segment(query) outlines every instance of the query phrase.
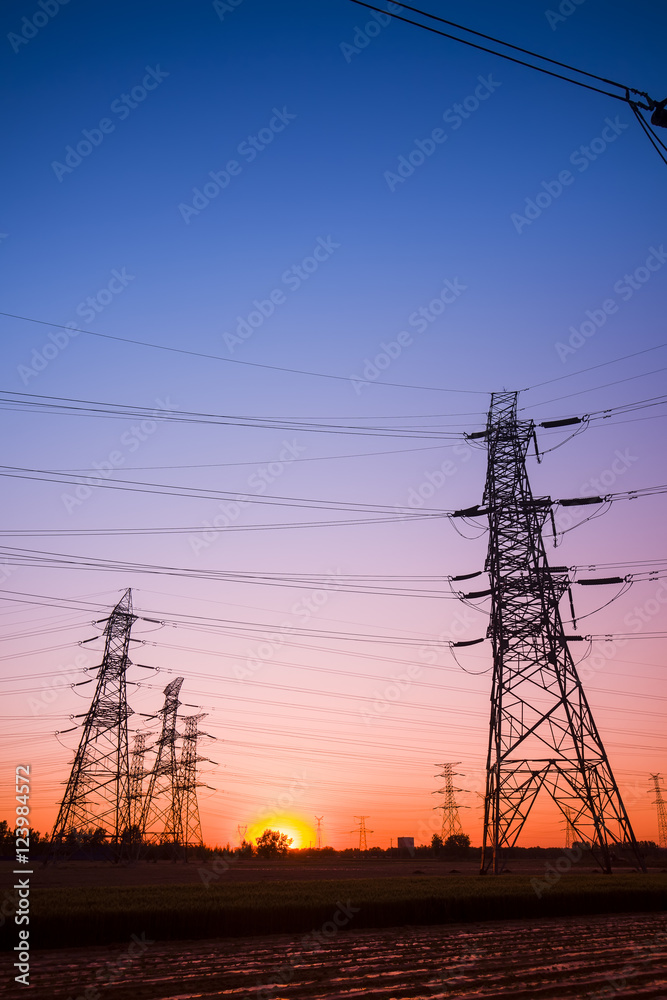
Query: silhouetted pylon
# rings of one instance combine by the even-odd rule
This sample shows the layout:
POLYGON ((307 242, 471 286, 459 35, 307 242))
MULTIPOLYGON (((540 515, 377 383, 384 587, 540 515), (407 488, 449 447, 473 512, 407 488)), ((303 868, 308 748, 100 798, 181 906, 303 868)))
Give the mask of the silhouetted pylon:
POLYGON ((454 787, 453 778, 455 774, 453 767, 460 762, 442 764, 443 770, 437 775, 445 778, 445 786, 431 794, 440 794, 444 796, 443 803, 433 808, 443 811, 441 831, 441 838, 444 843, 450 836, 463 834, 455 793, 464 790, 454 787))
POLYGON ((197 796, 197 764, 204 759, 197 755, 197 742, 200 736, 205 735, 198 730, 198 722, 205 717, 206 713, 182 718, 185 725, 181 753, 178 781, 178 792, 177 799, 180 806, 182 834, 182 842, 186 859, 188 847, 203 846, 203 840, 197 796))
POLYGON ((183 841, 183 830, 176 744, 179 735, 177 731, 177 714, 180 704, 178 697, 184 678, 178 677, 164 688, 165 701, 161 711, 162 721, 161 733, 154 746, 156 756, 150 772, 148 788, 145 796, 140 824, 142 838, 145 843, 169 842, 180 845, 183 841))
POLYGON ((320 850, 322 846, 322 831, 321 827, 322 821, 324 817, 322 815, 321 817, 315 816, 317 823, 317 849, 320 850))
POLYGON ((131 822, 131 805, 128 736, 128 717, 133 714, 127 703, 126 688, 126 672, 130 662, 128 655, 131 627, 136 618, 132 613, 131 589, 128 589, 111 613, 104 628, 105 646, 102 662, 98 669, 96 689, 83 726, 83 732, 51 836, 51 842, 56 853, 68 838, 76 839, 75 835, 103 830, 108 840, 120 854, 125 853, 131 822))
POLYGON ((146 735, 138 732, 134 737, 130 768, 130 823, 133 830, 139 830, 143 805, 143 785, 145 774, 144 760, 146 751, 146 735))
POLYGON ((350 832, 359 833, 359 850, 367 850, 367 833, 372 833, 372 830, 367 830, 365 823, 365 820, 369 818, 368 816, 357 816, 353 817, 358 821, 358 832, 356 829, 350 832))
POLYGON ((473 436, 485 439, 488 449, 487 475, 482 506, 455 512, 459 516, 488 516, 489 542, 485 569, 489 576, 489 588, 463 597, 491 596, 491 616, 487 635, 493 646, 493 676, 481 872, 502 870, 502 850, 515 845, 540 790, 547 789, 563 815, 569 806, 578 841, 587 842, 604 871, 611 872, 612 851, 626 847, 638 868, 646 870, 603 744, 571 655, 558 604, 569 586, 568 567, 549 567, 542 530, 554 502, 548 497, 533 497, 526 467, 527 449, 536 436, 533 420, 517 420, 517 392, 493 393, 486 430, 473 436))
POLYGON ((659 773, 650 775, 654 785, 654 790, 656 797, 653 803, 657 808, 658 834, 658 846, 662 848, 667 848, 667 808, 662 795, 661 777, 659 773))

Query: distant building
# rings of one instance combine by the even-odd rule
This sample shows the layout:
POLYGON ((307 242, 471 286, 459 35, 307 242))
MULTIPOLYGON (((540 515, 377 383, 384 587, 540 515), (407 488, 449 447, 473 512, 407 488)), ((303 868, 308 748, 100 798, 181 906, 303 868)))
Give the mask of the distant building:
POLYGON ((414 856, 415 850, 414 841, 414 837, 397 837, 397 847, 400 854, 405 854, 410 856, 414 856))

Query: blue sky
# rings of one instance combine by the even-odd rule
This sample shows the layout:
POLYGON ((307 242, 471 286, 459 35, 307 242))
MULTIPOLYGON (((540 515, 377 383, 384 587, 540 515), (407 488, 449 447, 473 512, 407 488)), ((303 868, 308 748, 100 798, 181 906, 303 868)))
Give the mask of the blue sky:
MULTIPOLYGON (((3 237, 4 312, 220 357, 197 359, 2 317, 4 390, 215 413, 404 422, 481 426, 492 389, 532 387, 663 342, 665 221, 658 209, 665 169, 625 104, 397 22, 366 30, 373 14, 347 0, 245 0, 227 8, 207 2, 66 3, 23 43, 15 40, 44 8, 12 0, 2 8, 5 137, 3 237), (368 380, 359 384, 225 363, 229 359, 368 380), (535 197, 543 207, 530 223, 515 223, 535 197), (593 336, 571 334, 598 318, 593 336), (432 389, 382 387, 381 380, 432 389)), ((129 421, 5 413, 4 464, 37 469, 89 469, 115 454, 125 477, 253 493, 250 478, 286 448, 284 432, 157 423, 141 440, 129 421), (246 467, 145 469, 235 462, 246 467)), ((483 557, 485 541, 463 542, 446 524, 235 533, 200 551, 189 537, 61 539, 16 544, 164 564, 300 572, 463 573, 483 557)), ((558 4, 433 2, 433 13, 663 98, 665 15, 652 3, 585 0, 555 22, 558 4)), ((433 442, 302 434, 295 444, 300 457, 319 461, 284 464, 270 492, 401 506, 448 458, 447 450, 341 460, 329 456, 425 446, 433 442)), ((95 491, 83 503, 67 506, 65 486, 7 480, 7 528, 202 525, 220 513, 215 502, 95 491)), ((592 429, 531 470, 538 493, 572 495, 627 454, 618 490, 659 483, 664 479, 661 419, 592 429)), ((104 594, 102 604, 131 584, 146 608, 174 610, 185 601, 242 605, 281 620, 294 604, 294 593, 266 588, 20 567, 11 579, 16 590, 51 595, 104 594)), ((660 394, 664 351, 657 351, 526 392, 520 402, 535 419, 583 413, 660 394), (634 381, 596 388, 637 374, 634 381)), ((651 558, 661 517, 660 499, 619 507, 563 541, 569 561, 651 558)), ((484 453, 464 451, 433 502, 445 509, 477 502, 484 484, 484 453)), ((396 629, 396 606, 384 599, 336 594, 325 612, 334 619, 396 629)), ((436 635, 451 614, 415 600, 400 606, 401 627, 436 635)), ((487 677, 477 700, 483 735, 487 677)), ((476 736, 465 751, 481 759, 484 749, 476 736)), ((600 617, 600 632, 612 627, 615 619, 600 617)), ((266 515, 245 509, 248 524, 266 515)), ((38 662, 56 669, 56 653, 38 662)))

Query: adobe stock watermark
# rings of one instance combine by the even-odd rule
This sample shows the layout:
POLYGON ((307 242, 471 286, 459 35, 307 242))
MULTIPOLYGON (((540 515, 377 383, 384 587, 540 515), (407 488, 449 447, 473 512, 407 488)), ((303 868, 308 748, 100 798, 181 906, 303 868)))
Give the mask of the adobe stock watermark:
POLYGON ((291 808, 303 796, 310 786, 307 781, 307 774, 305 770, 295 776, 288 790, 282 793, 275 799, 262 808, 257 818, 257 822, 263 822, 270 825, 285 816, 285 811, 291 808))
MULTIPOLYGON (((564 169, 559 172, 555 180, 541 182, 541 190, 532 198, 526 198, 522 214, 514 212, 509 215, 517 233, 521 234, 526 227, 532 225, 535 220, 562 195, 566 188, 571 186, 577 178, 570 170, 564 169)), ((569 161, 571 165, 577 168, 578 172, 582 173, 603 154, 629 126, 617 116, 613 119, 604 118, 604 126, 600 135, 591 140, 588 145, 581 145, 570 154, 569 161)))
POLYGON ((276 631, 255 647, 247 651, 244 665, 237 664, 234 668, 234 675, 238 681, 247 681, 255 679, 257 674, 276 654, 294 634, 294 619, 297 619, 298 627, 302 627, 330 601, 332 594, 337 591, 341 570, 338 568, 328 571, 325 575, 326 588, 315 589, 295 603, 290 610, 290 617, 276 627, 276 631))
MULTIPOLYGON (((627 645, 630 640, 626 638, 610 637, 604 640, 598 640, 591 644, 591 650, 585 660, 576 667, 580 680, 587 683, 594 679, 627 645)), ((624 616, 623 624, 630 633, 637 634, 645 630, 645 626, 651 623, 655 617, 663 613, 667 607, 667 581, 662 580, 652 597, 635 606, 632 610, 624 616)), ((638 790, 638 786, 635 786, 634 795, 642 801, 645 789, 638 790)))
MULTIPOLYGON (((235 348, 249 339, 257 329, 263 325, 266 319, 272 316, 277 306, 287 303, 287 294, 279 287, 274 287, 264 299, 254 299, 252 303, 254 308, 245 316, 238 315, 235 333, 223 332, 223 340, 230 353, 234 353, 235 348)), ((281 283, 291 292, 297 291, 341 245, 333 240, 330 235, 325 238, 321 236, 317 238, 314 248, 300 263, 292 265, 281 274, 281 283)))
POLYGON ((309 932, 299 940, 300 950, 298 948, 288 957, 287 961, 257 981, 257 985, 254 992, 258 1000, 271 1000, 278 991, 283 997, 285 985, 291 982, 294 977, 295 966, 303 964, 303 952, 314 950, 319 952, 330 947, 331 939, 337 935, 341 928, 346 926, 360 910, 349 898, 345 903, 338 901, 331 920, 323 923, 320 928, 309 932))
MULTIPOLYGON (((197 187, 193 188, 192 204, 179 202, 178 209, 184 222, 189 225, 192 217, 196 217, 224 190, 229 186, 233 178, 239 176, 244 170, 243 164, 235 159, 230 159, 222 170, 208 172, 209 180, 204 182, 201 188, 197 187)), ((284 106, 280 109, 274 107, 272 116, 266 126, 262 128, 254 135, 248 135, 237 147, 236 152, 248 164, 254 161, 259 154, 297 117, 284 106)))
POLYGON ((242 4, 245 0, 213 0, 212 5, 220 21, 224 21, 226 15, 231 13, 242 4))
POLYGON ((381 718, 388 710, 402 700, 404 694, 408 692, 413 685, 413 681, 419 679, 423 673, 423 667, 419 664, 410 664, 405 669, 394 675, 390 679, 381 689, 375 689, 372 695, 373 699, 370 708, 360 708, 360 714, 367 726, 381 718))
MULTIPOLYGON (((394 19, 380 12, 372 11, 370 20, 362 27, 355 25, 353 43, 341 42, 339 47, 344 58, 348 65, 352 60, 353 56, 358 55, 371 43, 372 39, 378 36, 382 30, 392 23, 394 19)), ((399 13, 405 9, 399 4, 391 2, 386 4, 388 12, 399 13)))
MULTIPOLYGON (((607 467, 595 476, 588 479, 579 487, 579 496, 584 497, 604 497, 611 487, 638 461, 640 456, 632 454, 628 447, 623 451, 616 449, 607 467)), ((572 508, 558 507, 554 515, 557 532, 563 532, 574 526, 577 522, 572 508)))
MULTIPOLYGON (((381 351, 372 358, 364 358, 362 376, 349 375, 355 394, 360 395, 363 388, 378 379, 404 351, 408 347, 414 343, 413 333, 402 329, 392 341, 380 343, 381 351)), ((413 328, 413 332, 421 334, 451 305, 469 288, 461 283, 458 277, 453 279, 445 279, 442 288, 427 306, 421 306, 407 317, 407 325, 413 328)))
MULTIPOLYGON (((304 794, 306 790, 310 787, 307 782, 307 772, 303 771, 298 775, 294 775, 292 783, 287 791, 282 793, 261 810, 258 818, 271 820, 280 816, 279 810, 286 810, 304 794)), ((227 854, 219 852, 215 852, 206 864, 198 867, 198 874, 203 885, 208 889, 212 882, 217 882, 238 860, 239 854, 227 854)))
MULTIPOLYGON (((413 149, 406 155, 399 155, 395 171, 386 170, 383 176, 391 192, 395 191, 398 185, 403 184, 429 157, 433 155, 438 147, 446 142, 450 135, 443 129, 438 127, 433 129, 427 139, 416 139, 413 149)), ((442 118, 450 127, 452 132, 458 130, 463 124, 501 85, 490 73, 487 77, 478 76, 478 84, 473 93, 443 112, 442 118)))
MULTIPOLYGON (((608 318, 618 312, 619 306, 617 299, 609 297, 602 302, 598 308, 585 311, 586 319, 577 326, 571 325, 569 329, 570 333, 567 343, 559 341, 554 345, 561 362, 565 363, 569 356, 574 354, 606 323, 608 318)), ((662 243, 658 248, 651 246, 645 261, 630 273, 626 273, 614 283, 613 289, 621 303, 627 302, 651 279, 652 275, 661 269, 667 260, 667 254, 662 243)))
POLYGON ((581 845, 576 843, 570 848, 565 848, 553 865, 549 861, 545 866, 542 879, 531 878, 530 883, 538 899, 542 898, 544 892, 556 885, 564 874, 568 873, 575 864, 583 858, 583 851, 581 845))
MULTIPOLYGON (((600 989, 593 992, 588 992, 583 1000, 615 1000, 619 997, 628 997, 645 992, 642 987, 648 984, 649 991, 653 994, 652 983, 636 982, 637 993, 629 981, 640 974, 647 972, 646 963, 652 960, 655 964, 655 970, 659 977, 664 975, 664 951, 667 944, 667 932, 663 930, 656 933, 650 941, 632 947, 631 961, 627 963, 616 973, 610 973, 606 974, 607 985, 600 989), (633 992, 628 992, 629 987, 633 992)), ((663 993, 655 1000, 665 1000, 667 993, 663 993)), ((663 981, 656 979, 656 984, 663 981)))
MULTIPOLYGON (((195 555, 210 548, 220 537, 221 531, 235 524, 240 518, 243 511, 253 505, 253 501, 239 498, 233 501, 222 501, 218 503, 219 512, 209 521, 200 522, 205 530, 189 538, 190 547, 195 555)), ((269 487, 284 474, 286 468, 294 462, 306 450, 306 446, 298 444, 297 440, 288 441, 284 440, 276 461, 258 467, 247 479, 245 492, 250 492, 256 496, 261 496, 266 493, 269 487)))
MULTIPOLYGON (((75 146, 69 145, 65 147, 64 163, 57 160, 51 161, 51 166, 58 181, 62 183, 64 176, 73 172, 93 150, 101 145, 107 135, 115 131, 117 125, 110 117, 104 117, 99 120, 97 127, 81 130, 82 137, 75 146)), ((117 117, 119 121, 123 121, 147 98, 148 94, 156 89, 170 73, 160 70, 159 64, 155 67, 145 66, 146 72, 140 83, 133 86, 129 93, 123 93, 110 104, 110 112, 117 117)))
POLYGON ((38 0, 37 5, 38 9, 30 17, 24 16, 21 21, 21 29, 20 34, 13 32, 8 33, 7 38, 14 52, 17 53, 34 38, 36 37, 40 30, 48 24, 59 12, 61 7, 68 4, 71 0, 38 0))
POLYGON ((558 25, 565 22, 586 0, 561 0, 557 11, 549 9, 544 11, 545 16, 552 31, 555 31, 558 25))
POLYGON ((4 557, 0 561, 0 585, 1 585, 8 581, 12 575, 16 572, 18 567, 9 563, 8 558, 4 557))
MULTIPOLYGON (((68 347, 72 339, 80 335, 76 323, 70 322, 49 333, 47 341, 38 348, 32 348, 30 364, 17 365, 17 372, 25 386, 31 379, 45 370, 52 361, 68 347)), ((81 319, 89 324, 114 301, 117 296, 135 279, 135 275, 127 274, 127 268, 111 270, 111 277, 107 284, 93 295, 87 297, 76 306, 75 312, 81 319)))
POLYGON ((38 716, 52 707, 64 690, 71 690, 76 683, 81 683, 81 672, 85 670, 92 665, 88 656, 84 653, 78 653, 73 659, 72 663, 60 667, 53 676, 41 682, 41 691, 28 697, 28 704, 34 716, 38 716))
MULTIPOLYGON (((433 470, 424 472, 424 478, 418 486, 409 488, 405 506, 418 510, 434 497, 436 493, 446 485, 448 480, 458 472, 460 465, 450 459, 445 459, 433 470)), ((471 458, 473 451, 472 446, 467 443, 463 445, 455 445, 452 450, 461 465, 467 463, 471 458)), ((397 508, 398 513, 402 508, 397 508)))
POLYGON ((91 462, 96 474, 90 477, 83 478, 83 482, 77 485, 72 493, 62 492, 61 497, 64 507, 70 515, 93 495, 94 489, 102 481, 110 479, 115 471, 125 463, 128 454, 136 452, 158 429, 162 420, 176 410, 168 398, 164 400, 156 399, 157 406, 149 418, 140 421, 120 436, 119 443, 120 447, 112 450, 104 460, 91 462))
MULTIPOLYGON (((142 957, 150 945, 154 945, 156 941, 146 938, 145 931, 140 935, 130 934, 131 942, 124 952, 112 960, 106 962, 95 971, 95 979, 99 985, 109 985, 118 981, 121 976, 126 977, 130 976, 130 968, 138 959, 142 957)), ((74 1000, 99 1000, 103 995, 99 987, 91 985, 86 987, 83 993, 74 1000)))

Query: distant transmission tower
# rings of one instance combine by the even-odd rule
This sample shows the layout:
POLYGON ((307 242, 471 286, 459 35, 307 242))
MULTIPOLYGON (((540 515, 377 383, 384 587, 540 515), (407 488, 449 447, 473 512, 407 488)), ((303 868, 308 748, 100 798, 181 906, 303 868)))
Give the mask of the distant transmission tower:
POLYGON ((595 857, 605 872, 611 872, 612 850, 627 847, 639 869, 646 870, 605 751, 571 656, 558 605, 569 584, 567 567, 549 567, 541 529, 553 506, 550 497, 533 497, 526 469, 526 452, 536 433, 532 420, 517 420, 517 392, 493 393, 486 430, 473 436, 486 438, 488 461, 483 506, 457 512, 458 516, 488 515, 489 543, 486 567, 491 589, 466 596, 491 596, 491 617, 487 636, 492 640, 494 669, 488 754, 481 872, 500 872, 503 848, 514 846, 540 790, 545 786, 562 812, 567 805, 572 811, 572 825, 579 841, 590 843, 595 857))
POLYGON ((322 834, 321 827, 322 821, 324 817, 322 815, 321 817, 315 816, 315 818, 317 821, 317 849, 321 851, 322 845, 322 834))
POLYGON ((180 703, 178 697, 184 678, 178 677, 164 688, 165 701, 161 711, 162 721, 161 734, 155 745, 156 756, 151 771, 141 817, 141 831, 143 842, 152 843, 169 842, 180 845, 183 841, 183 831, 179 776, 179 763, 176 756, 177 728, 177 713, 180 703))
MULTIPOLYGON (((374 831, 366 829, 365 820, 369 818, 368 816, 355 816, 354 818, 359 821, 358 823, 359 841, 359 850, 363 851, 367 850, 367 833, 371 833, 374 831)), ((350 832, 357 832, 357 829, 350 832)))
POLYGON ((137 733, 134 738, 130 768, 130 824, 133 834, 139 831, 143 806, 143 785, 145 774, 144 761, 146 750, 146 735, 142 733, 137 733))
POLYGON ((431 794, 440 794, 444 796, 443 803, 433 808, 443 810, 441 833, 443 843, 452 835, 461 835, 463 831, 455 796, 456 792, 463 791, 459 788, 455 788, 453 780, 455 773, 452 768, 460 762, 442 764, 443 771, 436 775, 446 778, 444 787, 431 794))
POLYGON ((83 726, 83 732, 51 836, 52 848, 57 852, 70 835, 103 830, 112 845, 121 853, 125 853, 131 821, 131 807, 128 739, 128 717, 133 714, 127 703, 126 690, 126 672, 129 664, 128 653, 132 623, 137 619, 132 613, 131 589, 128 589, 111 613, 104 630, 105 646, 102 662, 98 669, 96 689, 83 726))
POLYGON ((182 718, 185 724, 179 768, 177 800, 180 806, 180 823, 184 853, 184 857, 187 861, 188 847, 203 846, 203 840, 197 796, 197 763, 204 759, 197 756, 197 742, 200 736, 205 735, 198 730, 198 722, 205 717, 205 713, 182 718))
POLYGON ((658 846, 662 848, 667 847, 667 808, 664 800, 662 794, 661 778, 660 774, 652 774, 650 777, 654 784, 654 791, 656 796, 654 803, 657 808, 658 832, 658 846))
POLYGON ((575 833, 572 823, 572 811, 570 807, 565 806, 563 807, 565 834, 565 848, 568 849, 572 847, 575 833))
POLYGON ((239 842, 240 844, 244 843, 248 827, 246 823, 246 825, 238 825, 237 830, 239 838, 239 842))

